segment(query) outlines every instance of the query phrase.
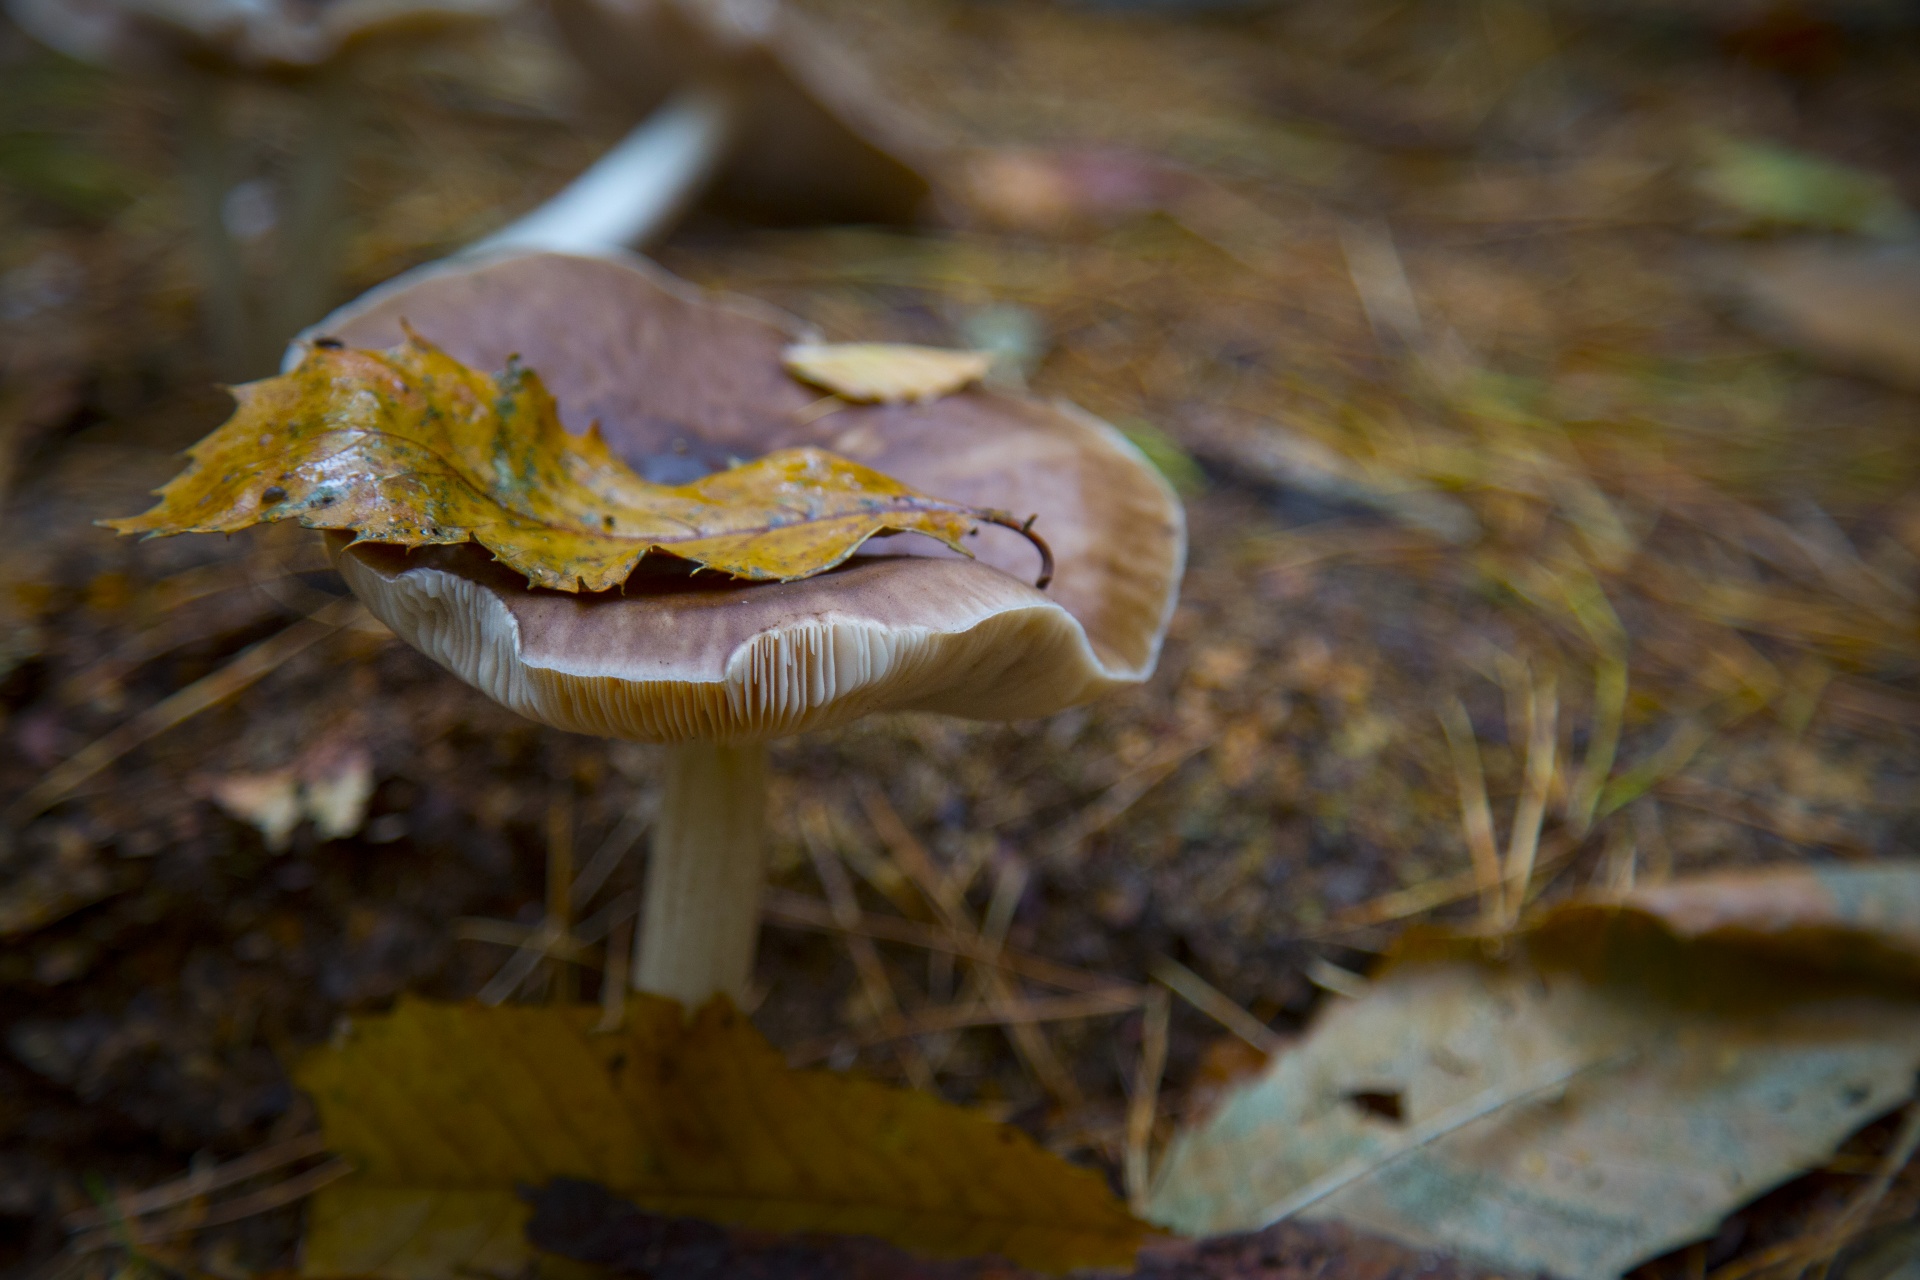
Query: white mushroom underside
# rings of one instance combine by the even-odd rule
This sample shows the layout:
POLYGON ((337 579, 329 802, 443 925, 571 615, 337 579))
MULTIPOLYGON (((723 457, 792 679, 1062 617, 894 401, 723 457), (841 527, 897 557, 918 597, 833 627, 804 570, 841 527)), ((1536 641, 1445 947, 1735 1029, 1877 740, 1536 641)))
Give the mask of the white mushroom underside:
MULTIPOLYGON (((962 561, 867 565, 854 573, 907 584, 917 615, 914 623, 831 610, 785 619, 745 637, 694 652, 648 653, 634 647, 543 655, 499 590, 461 574, 420 565, 389 573, 350 551, 336 557, 343 576, 376 616, 422 652, 500 703, 534 720, 579 733, 654 742, 752 742, 840 724, 879 710, 923 710, 992 721, 1049 715, 1141 677, 1108 669, 1096 658, 1079 623, 1065 609, 1001 574, 962 561)), ((597 608, 671 611, 673 602, 618 601, 597 608)), ((881 614, 892 612, 888 592, 878 592, 881 614)), ((684 620, 685 630, 706 629, 695 615, 684 620)))

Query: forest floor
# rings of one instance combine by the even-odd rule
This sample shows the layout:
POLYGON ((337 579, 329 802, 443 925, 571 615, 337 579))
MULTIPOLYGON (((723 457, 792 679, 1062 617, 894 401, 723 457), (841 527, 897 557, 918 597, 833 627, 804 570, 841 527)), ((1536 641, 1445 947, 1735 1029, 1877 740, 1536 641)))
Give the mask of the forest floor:
MULTIPOLYGON (((909 1053, 869 1035, 874 1015, 843 936, 823 926, 809 833, 843 857, 870 916, 927 916, 900 850, 921 845, 976 916, 1018 950, 1136 984, 1173 959, 1287 1041, 1312 1018, 1329 975, 1363 970, 1408 919, 1467 919, 1478 909, 1448 708, 1464 707, 1500 833, 1523 805, 1532 724, 1552 743, 1532 900, 1730 866, 1885 859, 1920 837, 1920 399, 1805 354, 1742 301, 1774 249, 1859 242, 1920 194, 1920 51, 1867 6, 1464 5, 1315 1, 1198 20, 1035 4, 827 0, 811 6, 925 130, 981 158, 948 186, 939 222, 909 229, 769 228, 701 213, 657 251, 671 271, 783 306, 835 338, 992 348, 1001 379, 1073 401, 1130 432, 1183 488, 1191 561, 1158 675, 1140 689, 1040 723, 996 725, 900 714, 774 745, 773 882, 753 1020, 795 1058, 903 1080, 909 1053), (1713 182, 1752 139, 1887 177, 1872 207, 1762 207, 1713 182)), ((0 1274, 45 1267, 93 1186, 146 1186, 312 1127, 284 1067, 350 1012, 381 1008, 400 992, 471 997, 542 914, 548 848, 623 856, 588 913, 637 885, 653 751, 558 733, 513 717, 373 625, 310 621, 344 590, 302 530, 135 543, 91 523, 135 511, 226 408, 199 336, 193 232, 174 170, 181 111, 167 84, 68 64, 0 27, 0 427, 12 449, 0 565, 0 794, 14 804, 0 889, 0 1274), (346 833, 326 840, 307 822, 274 849, 245 788, 295 771, 339 789, 346 833), (162 728, 141 715, 202 679, 232 695, 162 728)), ((537 21, 361 62, 343 298, 474 237, 561 184, 624 126, 585 92, 537 21)), ((992 1025, 919 1038, 935 1087, 1120 1178, 1142 1020, 1133 1012, 1039 1023, 1040 1055, 992 1025)), ((1329 1228, 1294 1228, 1261 1246, 1219 1247, 1206 1275, 1381 1274, 1441 1266, 1329 1228)), ((1154 1144, 1259 1058, 1206 1013, 1176 1000, 1154 1144)), ((1795 1230, 1846 1178, 1828 1171, 1746 1209, 1713 1244, 1649 1265, 1661 1279, 1732 1267, 1795 1230)), ((230 1280, 291 1265, 297 1204, 201 1236, 192 1266, 230 1280)), ((301 145, 294 90, 264 81, 230 90, 244 166, 269 174, 301 145)), ((956 999, 950 958, 882 941, 886 972, 908 1014, 956 999)))

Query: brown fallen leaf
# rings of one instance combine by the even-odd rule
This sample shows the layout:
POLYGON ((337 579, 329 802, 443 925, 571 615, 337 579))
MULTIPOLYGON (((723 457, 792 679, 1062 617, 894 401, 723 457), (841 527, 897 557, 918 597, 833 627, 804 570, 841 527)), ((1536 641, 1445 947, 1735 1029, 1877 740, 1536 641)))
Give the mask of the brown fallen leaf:
POLYGON ((852 343, 848 344, 796 344, 786 348, 783 357, 786 368, 796 377, 850 401, 890 404, 929 402, 958 391, 984 378, 992 363, 990 353, 950 350, 906 344, 852 343))
POLYGON ((1172 1143, 1147 1216, 1189 1234, 1250 1230, 1294 1214, 1337 1219, 1415 1246, 1458 1253, 1510 1272, 1602 1280, 1713 1231, 1731 1209, 1826 1158, 1841 1138, 1910 1097, 1920 1059, 1920 986, 1913 981, 1920 907, 1920 863, 1729 875, 1556 909, 1524 933, 1503 939, 1429 931, 1411 933, 1359 998, 1334 1000, 1299 1044, 1172 1143))
POLYGON ((383 353, 315 342, 291 373, 237 387, 235 416, 191 449, 189 469, 160 490, 161 503, 140 516, 101 522, 122 533, 231 532, 261 523, 295 518, 307 527, 355 531, 360 541, 419 546, 477 541, 536 586, 568 591, 613 589, 625 581, 646 554, 658 552, 739 578, 782 581, 811 576, 842 562, 870 537, 887 532, 920 532, 964 552, 963 538, 981 521, 1006 525, 1038 539, 1009 514, 931 498, 859 464, 810 447, 783 449, 680 487, 649 484, 614 455, 595 429, 579 437, 567 433, 536 373, 513 364, 497 377, 468 368, 410 332, 405 344, 383 353))
POLYGON ((629 1003, 622 1032, 595 1035, 598 1007, 445 1005, 404 998, 392 1013, 355 1019, 347 1033, 303 1063, 296 1079, 315 1099, 329 1148, 357 1165, 358 1175, 318 1192, 310 1209, 303 1270, 308 1277, 436 1277, 519 1274, 532 1255, 522 1233, 529 1211, 518 1190, 562 1177, 594 1182, 644 1211, 766 1232, 867 1235, 928 1257, 998 1256, 1046 1272, 1129 1265, 1146 1233, 1097 1175, 1044 1151, 1019 1131, 929 1096, 834 1073, 790 1070, 744 1018, 719 998, 689 1019, 676 1002, 640 995, 629 1003))

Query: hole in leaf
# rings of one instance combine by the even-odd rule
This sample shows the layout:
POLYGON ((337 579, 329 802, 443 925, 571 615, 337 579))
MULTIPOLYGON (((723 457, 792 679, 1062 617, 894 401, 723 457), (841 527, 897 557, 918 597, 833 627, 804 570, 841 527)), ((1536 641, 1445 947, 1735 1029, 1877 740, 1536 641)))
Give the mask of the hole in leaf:
POLYGON ((1362 1090, 1346 1094, 1346 1100, 1358 1110, 1395 1124, 1404 1123, 1403 1096, 1399 1091, 1375 1090, 1362 1090))

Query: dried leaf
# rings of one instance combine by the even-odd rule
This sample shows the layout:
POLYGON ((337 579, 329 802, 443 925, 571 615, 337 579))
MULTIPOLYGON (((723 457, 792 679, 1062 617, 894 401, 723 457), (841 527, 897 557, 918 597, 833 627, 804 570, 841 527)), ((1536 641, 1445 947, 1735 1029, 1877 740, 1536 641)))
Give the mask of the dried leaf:
POLYGON ((404 998, 392 1014, 356 1019, 346 1037, 304 1062, 297 1079, 314 1096, 330 1148, 354 1162, 360 1173, 319 1193, 310 1210, 304 1269, 307 1276, 430 1277, 515 1274, 529 1258, 522 1232, 528 1211, 515 1189, 563 1177, 595 1182, 649 1212, 765 1231, 870 1235, 930 1257, 997 1255, 1044 1271, 1129 1264, 1144 1232, 1097 1175, 1047 1153, 1018 1131, 928 1096, 832 1073, 790 1070, 745 1019, 719 999, 688 1020, 672 1001, 642 996, 629 1005, 624 1032, 595 1036, 598 1008, 456 1006, 404 998))
POLYGON ((1648 1258, 1711 1233, 1730 1209, 1826 1158, 1840 1139, 1909 1096, 1920 1061, 1920 995, 1883 962, 1913 941, 1920 863, 1731 878, 1649 892, 1637 900, 1566 907, 1505 944, 1434 933, 1411 936, 1360 1000, 1336 1000, 1301 1043, 1171 1146, 1148 1216, 1192 1234, 1255 1229, 1312 1188, 1332 1188, 1301 1211, 1385 1234, 1414 1246, 1460 1252, 1510 1272, 1610 1279, 1648 1258), (1567 1084, 1542 1095, 1537 1082, 1571 1074, 1567 1084), (1448 1115, 1481 1117, 1450 1128, 1448 1115))
POLYGON ((598 591, 620 586, 648 552, 661 552, 744 579, 788 581, 828 570, 880 532, 921 532, 955 548, 980 520, 1022 528, 1010 515, 932 499, 857 463, 809 447, 781 450, 681 487, 650 484, 615 457, 596 429, 579 438, 566 432, 538 375, 514 364, 496 378, 466 367, 411 333, 405 343, 383 354, 315 343, 292 373, 235 388, 236 415, 192 449, 189 469, 160 490, 161 502, 142 516, 102 522, 123 533, 231 532, 259 523, 295 518, 308 527, 355 530, 359 540, 413 546, 477 541, 538 587, 598 591))
POLYGON ((1886 177, 1807 152, 1763 142, 1711 134, 1704 141, 1703 164, 1695 176, 1696 187, 1744 228, 1765 229, 1786 227, 1861 234, 1887 240, 1909 238, 1920 224, 1901 199, 1896 185, 1886 177))
POLYGON ((263 773, 235 773, 208 779, 205 793, 228 815, 257 829, 263 837, 269 852, 285 852, 303 815, 299 780, 295 770, 289 768, 263 773))
POLYGON ((322 842, 347 838, 361 829, 374 788, 372 757, 364 746, 338 734, 325 736, 308 748, 292 766, 266 772, 224 774, 205 780, 205 793, 229 815, 260 830, 269 851, 279 853, 289 848, 292 833, 303 819, 312 819, 317 837, 322 842))
POLYGON ((324 740, 308 753, 302 763, 304 813, 313 821, 317 838, 322 841, 345 839, 361 828, 375 787, 372 757, 365 747, 349 741, 324 740))
POLYGON ((929 402, 961 390, 985 377, 993 361, 990 353, 948 350, 907 344, 855 343, 847 344, 795 344, 784 351, 784 364, 794 376, 850 401, 892 404, 929 402))

